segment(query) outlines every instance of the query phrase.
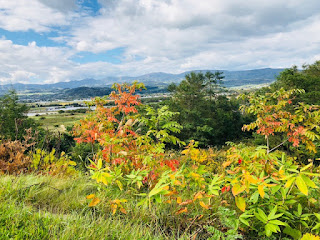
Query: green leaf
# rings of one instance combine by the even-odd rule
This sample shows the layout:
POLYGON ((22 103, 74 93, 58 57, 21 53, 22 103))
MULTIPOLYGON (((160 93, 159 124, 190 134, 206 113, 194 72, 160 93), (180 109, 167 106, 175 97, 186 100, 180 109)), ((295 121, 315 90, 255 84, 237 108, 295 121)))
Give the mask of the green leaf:
POLYGON ((307 185, 308 186, 312 188, 318 188, 314 182, 308 177, 307 176, 302 174, 301 176, 304 181, 307 185))
POLYGON ((283 226, 287 225, 287 224, 281 221, 277 220, 272 220, 268 222, 275 225, 283 225, 283 226))
POLYGON ((275 206, 271 211, 269 215, 268 216, 269 221, 271 218, 272 220, 275 215, 277 211, 277 206, 275 206))
POLYGON ((320 219, 320 214, 318 213, 314 213, 314 214, 318 219, 319 221, 320 219))
POLYGON ((274 233, 278 233, 276 232, 280 231, 279 227, 276 225, 269 223, 265 225, 266 234, 269 238, 272 234, 272 232, 274 233))
POLYGON ((300 175, 299 174, 296 178, 296 181, 295 182, 298 188, 304 195, 308 195, 308 188, 306 184, 300 175))
POLYGON ((242 223, 250 227, 250 225, 248 221, 248 220, 245 219, 240 216, 239 219, 242 223))
POLYGON ((257 191, 255 192, 254 192, 250 198, 250 202, 255 203, 257 203, 259 198, 259 192, 257 191))
POLYGON ((304 171, 311 167, 312 167, 313 163, 311 163, 307 165, 302 168, 301 168, 300 172, 304 171))
POLYGON ((258 208, 257 211, 259 212, 254 212, 254 214, 258 220, 262 221, 263 223, 267 223, 268 219, 266 215, 262 210, 258 208))
POLYGON ((298 215, 301 216, 302 212, 302 207, 300 203, 298 205, 298 215))
POLYGON ((320 228, 320 223, 317 223, 315 227, 312 228, 312 231, 320 228))
POLYGON ((296 229, 292 229, 292 228, 288 226, 283 230, 283 234, 284 233, 290 236, 295 239, 300 239, 301 237, 301 233, 300 231, 296 229))

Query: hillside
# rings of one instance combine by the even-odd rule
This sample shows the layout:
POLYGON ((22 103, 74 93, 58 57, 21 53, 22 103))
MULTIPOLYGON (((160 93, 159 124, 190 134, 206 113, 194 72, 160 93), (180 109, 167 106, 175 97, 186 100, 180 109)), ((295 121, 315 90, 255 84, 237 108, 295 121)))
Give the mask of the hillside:
MULTIPOLYGON (((8 90, 13 88, 20 92, 23 91, 30 93, 36 93, 43 90, 50 91, 58 89, 70 89, 82 87, 101 87, 110 86, 115 82, 121 83, 124 82, 131 82, 135 80, 145 83, 145 85, 154 86, 164 87, 169 84, 173 82, 178 83, 183 79, 186 74, 190 73, 190 71, 177 74, 164 73, 160 72, 156 73, 152 73, 134 77, 129 76, 117 77, 107 77, 103 79, 98 80, 94 79, 84 79, 76 81, 62 82, 50 84, 24 84, 20 83, 1 85, 0 88, 0 94, 8 90)), ((225 77, 224 82, 224 87, 234 87, 238 86, 262 84, 266 84, 270 83, 274 81, 276 77, 283 69, 278 69, 267 68, 263 69, 259 69, 240 71, 234 71, 218 70, 223 72, 225 77)), ((217 70, 195 70, 195 72, 203 72, 210 71, 214 72, 217 70)))

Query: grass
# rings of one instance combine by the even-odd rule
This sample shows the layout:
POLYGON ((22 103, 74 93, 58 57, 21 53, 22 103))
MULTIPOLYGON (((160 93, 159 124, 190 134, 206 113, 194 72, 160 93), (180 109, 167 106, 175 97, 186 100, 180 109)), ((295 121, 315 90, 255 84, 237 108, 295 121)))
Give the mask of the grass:
POLYGON ((0 239, 121 239, 190 239, 196 235, 202 229, 196 226, 196 222, 191 223, 191 219, 186 219, 182 216, 168 214, 169 212, 168 205, 164 204, 151 210, 136 207, 136 202, 131 199, 126 206, 128 210, 127 216, 121 213, 112 214, 109 203, 111 199, 121 198, 125 198, 130 195, 132 199, 136 195, 125 192, 121 192, 117 189, 107 188, 101 189, 101 185, 97 184, 86 176, 81 176, 74 178, 63 178, 48 176, 24 175, 15 177, 13 176, 2 175, 0 178, 0 239), (85 197, 92 193, 96 194, 102 201, 95 208, 88 207, 89 200, 85 197))
POLYGON ((58 114, 44 115, 40 116, 37 116, 31 117, 41 124, 42 127, 49 130, 55 130, 64 131, 68 127, 72 127, 74 124, 85 116, 85 113, 72 113, 74 114, 68 113, 60 113, 58 114))

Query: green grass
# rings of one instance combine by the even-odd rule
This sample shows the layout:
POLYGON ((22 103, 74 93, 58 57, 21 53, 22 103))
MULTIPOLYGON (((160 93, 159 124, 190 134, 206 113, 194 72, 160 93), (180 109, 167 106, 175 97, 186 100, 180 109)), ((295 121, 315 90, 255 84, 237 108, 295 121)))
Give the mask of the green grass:
POLYGON ((71 127, 78 121, 84 117, 86 115, 83 113, 74 113, 73 115, 70 113, 60 113, 62 114, 58 114, 44 115, 31 117, 41 124, 42 127, 49 130, 55 130, 64 131, 66 127, 71 127))
POLYGON ((193 237, 199 228, 196 224, 187 219, 182 216, 168 214, 169 212, 168 205, 163 204, 159 207, 150 210, 140 207, 136 207, 135 195, 127 191, 121 192, 114 188, 106 188, 102 189, 100 185, 91 180, 86 176, 80 176, 76 178, 61 178, 49 176, 22 175, 17 177, 2 175, 0 179, 0 239, 121 239, 189 239, 193 237), (128 211, 127 215, 120 213, 112 214, 109 203, 111 199, 127 198, 128 195, 131 198, 126 207, 128 211), (89 200, 85 197, 92 193, 96 194, 102 201, 94 208, 88 206, 89 200))

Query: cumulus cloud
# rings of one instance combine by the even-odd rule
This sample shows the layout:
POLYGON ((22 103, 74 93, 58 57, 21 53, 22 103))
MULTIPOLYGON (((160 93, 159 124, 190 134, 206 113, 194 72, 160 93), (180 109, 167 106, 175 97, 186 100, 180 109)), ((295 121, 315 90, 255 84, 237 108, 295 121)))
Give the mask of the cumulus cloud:
MULTIPOLYGON (((70 16, 57 10, 64 6, 68 7, 69 4, 61 3, 64 1, 51 1, 43 0, 39 1, 35 0, 18 0, 12 1, 4 0, 0 0, 0 28, 10 31, 23 31, 34 30, 35 32, 39 32, 50 31, 51 27, 55 27, 68 25, 70 23, 69 21, 74 14, 73 12, 70 16)), ((66 1, 67 3, 71 1, 66 1)))
POLYGON ((196 69, 214 69, 237 70, 270 67, 289 67, 295 64, 311 63, 319 58, 320 36, 320 1, 316 0, 303 1, 299 0, 239 1, 204 0, 200 1, 188 0, 97 0, 101 9, 90 15, 89 6, 81 7, 83 1, 69 0, 62 1, 36 0, 27 0, 12 1, 0 0, 0 28, 12 31, 26 31, 31 29, 38 32, 49 31, 56 27, 68 26, 67 30, 59 33, 55 40, 65 44, 65 47, 38 47, 35 42, 23 47, 5 39, 0 40, 0 50, 2 54, 0 61, 0 80, 5 81, 20 81, 25 78, 31 81, 43 80, 52 82, 79 79, 87 77, 100 78, 112 75, 137 75, 159 71, 176 73, 196 69), (101 61, 82 64, 73 62, 71 57, 82 52, 103 53, 116 48, 123 49, 120 65, 101 61))
MULTIPOLYGON (((252 1, 225 1, 211 0, 198 2, 193 0, 187 0, 181 1, 177 0, 167 1, 135 0, 101 1, 102 8, 99 16, 89 17, 80 25, 73 28, 72 36, 65 39, 69 45, 80 51, 100 52, 119 47, 126 47, 126 54, 129 60, 131 56, 140 56, 155 64, 163 65, 159 62, 155 62, 150 59, 158 61, 163 59, 170 67, 173 63, 177 71, 194 67, 224 67, 259 66, 276 64, 281 58, 288 56, 292 57, 290 52, 286 52, 288 48, 299 48, 297 59, 304 58, 303 52, 307 46, 316 50, 317 44, 309 45, 311 35, 314 42, 319 41, 318 36, 314 36, 319 29, 319 16, 320 2, 316 0, 311 0, 307 3, 296 0, 286 1, 272 0, 263 2, 252 1), (276 51, 279 45, 284 46, 283 50, 276 51), (200 55, 208 58, 199 59, 200 55), (236 62, 236 66, 231 64, 236 62)), ((286 63, 290 65, 291 57, 286 63)))
POLYGON ((12 40, 0 39, 0 50, 1 54, 0 61, 0 82, 5 83, 23 82, 27 81, 31 83, 34 82, 38 82, 42 83, 47 80, 54 82, 61 80, 68 77, 67 73, 73 64, 73 63, 67 59, 73 54, 68 48, 48 47, 38 47, 35 42, 31 42, 26 46, 13 44, 12 40))

